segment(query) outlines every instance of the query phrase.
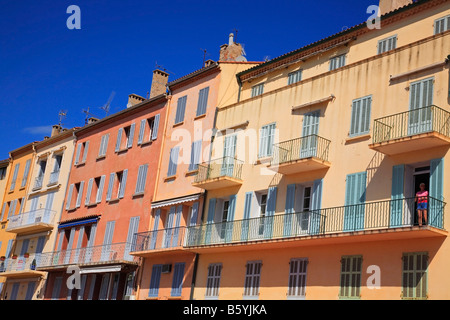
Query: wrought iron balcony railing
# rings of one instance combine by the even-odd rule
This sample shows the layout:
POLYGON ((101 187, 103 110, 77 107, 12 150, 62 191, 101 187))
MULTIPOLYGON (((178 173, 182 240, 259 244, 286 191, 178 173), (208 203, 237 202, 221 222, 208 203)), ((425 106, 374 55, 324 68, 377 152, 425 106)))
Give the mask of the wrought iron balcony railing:
MULTIPOLYGON (((382 229, 411 227, 415 225, 416 211, 415 197, 406 199, 390 200, 351 205, 290 214, 284 214, 259 218, 202 225, 188 228, 185 246, 190 247, 265 240, 312 236, 318 235, 382 229)), ((428 202, 428 225, 435 228, 443 229, 444 223, 444 214, 445 202, 429 197, 428 202)))
POLYGON ((53 224, 55 218, 56 212, 48 209, 37 209, 37 210, 26 212, 18 215, 10 216, 7 231, 23 227, 31 226, 42 223, 49 224, 53 224))
POLYGON ((76 249, 56 251, 54 252, 42 253, 37 268, 46 268, 77 264, 92 264, 94 263, 99 264, 125 261, 128 262, 135 262, 137 258, 130 255, 133 245, 132 243, 116 243, 114 244, 103 245, 97 246, 87 247, 76 249))
POLYGON ((241 178, 243 162, 239 160, 229 157, 225 157, 210 161, 209 163, 199 164, 198 169, 198 173, 195 179, 195 183, 200 183, 212 179, 224 177, 228 177, 240 180, 241 178))
POLYGON ((159 250, 175 248, 183 246, 185 242, 185 235, 186 227, 180 227, 176 228, 173 228, 135 234, 135 239, 134 241, 135 245, 133 251, 139 252, 140 251, 144 251, 159 250))
POLYGON ((377 119, 374 122, 374 126, 373 143, 375 144, 397 139, 409 137, 415 135, 432 132, 436 132, 450 138, 450 114, 449 112, 434 105, 430 106, 408 111, 377 119))
POLYGON ((0 272, 18 272, 22 271, 35 270, 37 265, 40 263, 40 258, 42 254, 38 253, 33 253, 26 256, 19 256, 15 259, 9 257, 3 261, 0 261, 0 272))
POLYGON ((287 163, 293 161, 315 157, 321 160, 328 161, 329 148, 331 143, 332 142, 317 135, 311 135, 303 137, 279 143, 273 145, 273 158, 271 164, 272 166, 287 163))

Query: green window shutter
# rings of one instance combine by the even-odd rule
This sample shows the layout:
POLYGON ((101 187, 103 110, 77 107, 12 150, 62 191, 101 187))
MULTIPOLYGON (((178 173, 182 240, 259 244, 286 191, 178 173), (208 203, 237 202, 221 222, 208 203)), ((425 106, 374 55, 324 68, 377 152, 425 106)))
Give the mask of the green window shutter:
POLYGON ((362 230, 364 227, 364 221, 366 184, 366 172, 362 172, 360 173, 352 174, 347 176, 346 189, 345 207, 344 218, 344 231, 349 231, 362 230))
POLYGON ((404 253, 403 256, 402 279, 402 299, 427 299, 428 275, 428 252, 421 252, 419 253, 404 253))
POLYGON ((430 195, 429 203, 428 220, 430 225, 437 228, 443 228, 443 212, 444 206, 442 202, 444 198, 443 197, 444 170, 444 159, 434 159, 430 161, 430 176, 429 197, 430 195))
POLYGON ((348 298, 359 299, 360 297, 361 282, 362 268, 362 256, 345 256, 341 258, 341 264, 340 287, 340 298, 348 298))

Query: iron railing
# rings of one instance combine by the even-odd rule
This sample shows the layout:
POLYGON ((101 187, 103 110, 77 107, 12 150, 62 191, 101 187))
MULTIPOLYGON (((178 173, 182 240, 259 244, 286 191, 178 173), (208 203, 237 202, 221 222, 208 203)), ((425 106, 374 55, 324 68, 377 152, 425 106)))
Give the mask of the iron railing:
POLYGON ((94 246, 76 249, 56 251, 54 252, 42 253, 37 268, 43 268, 54 267, 77 264, 88 264, 97 263, 95 264, 108 263, 122 261, 134 262, 138 259, 128 254, 132 251, 133 245, 132 243, 116 243, 113 244, 94 246))
POLYGON ((9 220, 8 226, 6 230, 8 231, 14 229, 22 227, 31 226, 40 223, 53 224, 56 213, 57 212, 52 210, 46 209, 38 209, 31 211, 27 212, 16 215, 10 217, 9 220))
POLYGON ((139 252, 140 251, 146 251, 166 249, 174 248, 183 246, 185 242, 186 227, 178 227, 148 232, 138 233, 134 235, 135 239, 134 241, 135 245, 133 251, 139 252))
POLYGON ((42 254, 38 253, 32 253, 27 257, 23 256, 19 256, 15 259, 9 257, 3 261, 0 261, 0 272, 13 272, 29 270, 34 270, 40 261, 40 259, 42 254))
POLYGON ((317 135, 311 135, 303 137, 279 143, 273 145, 273 157, 271 165, 276 165, 286 163, 293 161, 315 157, 321 160, 328 161, 329 149, 332 142, 317 135))
POLYGON ((198 169, 198 173, 195 179, 195 183, 203 182, 212 179, 223 177, 228 177, 241 180, 243 162, 239 160, 235 159, 231 157, 224 157, 222 158, 210 161, 209 163, 199 164, 198 169))
POLYGON ((35 182, 34 185, 33 190, 41 189, 42 188, 44 176, 42 175, 43 176, 39 176, 35 178, 35 182))
MULTIPOLYGON (((185 247, 190 247, 231 243, 299 237, 370 230, 409 227, 414 226, 417 222, 415 197, 405 199, 389 200, 337 207, 290 214, 284 214, 259 218, 202 225, 188 228, 185 247)), ((444 214, 445 202, 429 196, 428 203, 428 225, 442 230, 444 226, 444 214)))
POLYGON ((51 172, 48 185, 53 185, 58 183, 58 181, 60 172, 59 170, 57 171, 51 172))
POLYGON ((374 126, 373 143, 380 143, 424 133, 433 132, 437 132, 448 137, 450 136, 450 114, 449 112, 434 105, 408 111, 377 119, 374 122, 374 126))

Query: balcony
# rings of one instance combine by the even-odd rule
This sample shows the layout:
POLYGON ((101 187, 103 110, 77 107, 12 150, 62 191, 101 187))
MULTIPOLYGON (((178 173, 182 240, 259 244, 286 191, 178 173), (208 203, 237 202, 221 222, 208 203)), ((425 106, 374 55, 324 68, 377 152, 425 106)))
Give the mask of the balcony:
POLYGON ((115 243, 117 244, 104 245, 80 248, 79 249, 63 250, 54 252, 42 253, 39 264, 37 266, 37 270, 42 270, 59 269, 64 268, 70 265, 77 265, 81 266, 96 265, 127 264, 137 264, 137 259, 129 254, 132 248, 132 243, 115 243))
POLYGON ((450 113, 436 106, 431 106, 400 113, 375 120, 374 125, 373 143, 368 146, 372 149, 387 155, 394 155, 408 152, 419 151, 430 148, 445 146, 450 146, 450 113))
POLYGON ((48 186, 52 186, 57 184, 58 182, 60 171, 53 171, 55 172, 51 172, 48 184, 48 186))
POLYGON ((54 226, 54 222, 56 211, 45 209, 39 209, 32 211, 13 216, 10 217, 8 225, 6 229, 7 232, 17 233, 40 232, 52 230, 54 226))
POLYGON ((444 236, 448 233, 443 229, 445 202, 429 197, 428 225, 420 227, 415 224, 415 198, 407 199, 391 200, 367 203, 298 213, 277 215, 261 218, 210 224, 188 228, 185 247, 201 249, 206 248, 240 246, 249 244, 265 246, 269 244, 273 246, 282 248, 295 245, 316 243, 320 242, 330 244, 341 242, 370 241, 444 236))
POLYGON ((312 135, 295 139, 276 144, 273 147, 273 157, 269 169, 285 175, 290 175, 304 172, 329 168, 331 165, 328 159, 329 150, 331 142, 328 140, 316 135, 312 135))
POLYGON ((242 185, 242 181, 241 178, 243 162, 230 157, 224 157, 219 159, 210 161, 208 164, 200 164, 198 167, 198 173, 192 185, 207 190, 212 190, 242 185))
POLYGON ((9 258, 4 261, 0 261, 0 276, 11 278, 22 278, 35 277, 45 275, 46 272, 36 271, 36 267, 40 260, 41 254, 32 253, 27 257, 18 257, 15 259, 9 258))
POLYGON ((32 189, 33 191, 41 189, 43 185, 44 175, 43 175, 36 177, 34 185, 32 189))
POLYGON ((155 254, 170 251, 170 252, 183 250, 183 246, 185 242, 186 227, 177 227, 179 228, 174 228, 154 231, 135 234, 135 246, 131 254, 136 256, 145 257, 155 254))

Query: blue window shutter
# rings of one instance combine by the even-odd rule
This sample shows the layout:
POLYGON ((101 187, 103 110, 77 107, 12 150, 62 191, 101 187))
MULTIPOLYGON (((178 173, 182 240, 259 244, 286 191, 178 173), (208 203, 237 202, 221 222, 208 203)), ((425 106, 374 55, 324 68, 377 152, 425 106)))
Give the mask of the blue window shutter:
POLYGON ((1 213, 0 222, 3 221, 4 216, 6 209, 6 202, 4 202, 3 205, 1 213))
POLYGON ((147 123, 147 119, 142 119, 140 122, 139 132, 138 137, 137 145, 138 145, 142 144, 144 136, 146 123, 147 123))
POLYGON ((131 148, 133 144, 134 136, 135 127, 135 123, 132 123, 130 127, 130 128, 127 144, 127 148, 131 148))
POLYGON ((108 187, 106 198, 106 202, 107 201, 111 200, 112 194, 115 178, 115 173, 111 173, 110 175, 108 187))
POLYGON ((168 175, 170 177, 175 175, 177 170, 177 166, 179 153, 180 148, 178 147, 176 147, 171 149, 169 162, 168 175))
POLYGON ((81 153, 81 145, 83 144, 79 143, 77 145, 76 155, 74 163, 76 166, 79 162, 81 153))
POLYGON ((104 176, 103 174, 100 179, 100 182, 99 187, 97 191, 96 199, 96 203, 100 203, 102 199, 102 196, 105 182, 106 178, 105 174, 104 176))
POLYGON ((79 191, 77 197, 76 204, 76 208, 79 208, 81 204, 82 194, 83 196, 84 183, 86 182, 82 181, 80 182, 79 191))
POLYGON ((116 152, 118 152, 120 149, 122 137, 123 132, 123 128, 119 128, 116 142, 115 151, 116 152))
POLYGON ((244 211, 244 215, 242 223, 241 239, 242 241, 246 241, 248 240, 249 226, 250 220, 249 222, 250 217, 252 202, 253 196, 253 192, 247 192, 245 196, 244 211))
POLYGON ((318 180, 314 181, 313 185, 312 196, 311 208, 310 229, 310 233, 315 234, 319 233, 321 225, 322 216, 321 211, 322 203, 322 199, 323 179, 318 180))
POLYGON ((24 239, 22 242, 22 246, 21 248, 20 255, 22 258, 24 254, 28 252, 29 245, 30 239, 24 239))
POLYGON ((25 198, 22 198, 20 204, 19 212, 18 212, 19 214, 23 213, 24 204, 25 202, 25 198))
POLYGON ((161 273, 162 269, 162 265, 153 265, 152 269, 152 273, 150 282, 150 286, 148 296, 151 297, 158 297, 158 293, 160 284, 161 273))
POLYGON ((198 101, 197 112, 196 116, 200 116, 206 113, 208 96, 209 94, 209 87, 202 89, 199 92, 199 97, 198 101))
POLYGON ((74 186, 74 184, 71 184, 69 187, 67 198, 66 206, 66 210, 69 210, 70 208, 72 197, 74 186))
POLYGON ((26 296, 25 295, 25 300, 32 300, 34 293, 35 286, 36 282, 34 281, 30 281, 29 283, 28 281, 26 296))
POLYGON ((112 244, 113 237, 115 225, 115 221, 108 221, 106 227, 106 228, 104 236, 103 245, 107 245, 112 244))
POLYGON ((52 294, 52 300, 58 300, 60 296, 60 292, 63 279, 63 277, 56 277, 54 283, 52 294))
POLYGON ((344 216, 344 231, 349 231, 362 230, 364 226, 364 220, 366 184, 366 172, 362 172, 360 173, 352 174, 347 176, 345 205, 346 205, 344 216))
POLYGON ((88 152, 89 146, 89 141, 85 142, 85 147, 84 149, 82 161, 83 163, 86 162, 88 152))
POLYGON ((130 218, 127 238, 126 251, 124 257, 124 258, 128 260, 132 260, 133 258, 129 253, 130 251, 134 251, 134 243, 135 235, 138 231, 140 218, 141 217, 138 216, 130 218))
POLYGON ((12 288, 11 295, 9 300, 17 300, 18 292, 19 291, 20 283, 14 283, 12 288))
POLYGON ((128 169, 124 169, 126 170, 123 170, 121 183, 120 184, 120 188, 118 198, 120 199, 124 197, 126 186, 128 171, 128 169))
POLYGON ((42 236, 38 238, 38 240, 36 248, 36 253, 42 253, 44 248, 45 242, 46 237, 44 236, 42 236))
POLYGON ((175 123, 176 124, 180 123, 184 121, 186 104, 187 98, 187 96, 182 96, 184 97, 179 98, 177 102, 177 107, 175 123))
POLYGON ((267 212, 267 216, 272 216, 275 214, 276 208, 277 189, 277 187, 271 187, 270 189, 269 187, 268 197, 267 212))
POLYGON ((200 159, 202 143, 202 140, 200 140, 192 143, 191 152, 191 159, 189 169, 189 171, 193 171, 197 169, 200 159))
POLYGON ((216 204, 216 200, 215 198, 211 198, 209 202, 208 212, 207 223, 211 224, 212 223, 214 222, 215 210, 216 204))
POLYGON ((88 182, 88 184, 86 196, 85 201, 85 205, 89 205, 90 203, 91 196, 92 192, 93 182, 94 182, 94 178, 90 178, 88 182))
POLYGON ((197 224, 198 214, 199 202, 195 202, 192 207, 192 211, 190 219, 190 226, 195 226, 197 224))
POLYGON ((29 160, 26 161, 24 174, 21 182, 21 187, 25 187, 26 183, 26 182, 28 178, 31 162, 30 158, 29 160))
POLYGON ((11 253, 12 248, 14 240, 12 239, 11 238, 8 242, 5 255, 6 258, 10 258, 9 257, 11 253))
POLYGON ((183 206, 181 205, 180 205, 176 207, 176 209, 175 224, 173 228, 172 235, 173 233, 172 240, 172 247, 176 247, 180 245, 178 243, 179 237, 178 239, 179 234, 179 230, 181 219, 183 206))
POLYGON ((185 263, 176 263, 174 269, 173 280, 172 285, 171 296, 175 297, 180 296, 181 296, 182 290, 183 279, 184 275, 185 263))
POLYGON ((390 225, 388 226, 393 227, 400 227, 403 223, 402 219, 403 215, 404 181, 404 177, 405 165, 398 165, 393 167, 392 179, 391 200, 390 225))
POLYGON ((430 179, 429 194, 430 198, 429 205, 429 211, 428 215, 429 225, 439 228, 443 228, 443 206, 440 201, 443 201, 444 166, 444 159, 434 159, 430 161, 430 179))
POLYGON ((158 135, 159 124, 160 120, 160 114, 158 114, 155 116, 154 123, 152 131, 152 140, 156 140, 158 135))
POLYGON ((153 230, 155 231, 159 229, 160 216, 161 210, 159 209, 158 208, 155 212, 155 216, 153 224, 153 230))
POLYGON ((228 214, 227 221, 234 221, 235 210, 236 206, 236 200, 237 196, 235 195, 231 195, 229 199, 229 209, 228 214))
POLYGON ((285 207, 284 225, 283 232, 283 236, 288 237, 291 235, 292 229, 292 219, 293 215, 295 212, 294 208, 295 198, 296 184, 292 184, 287 186, 286 200, 285 207))

